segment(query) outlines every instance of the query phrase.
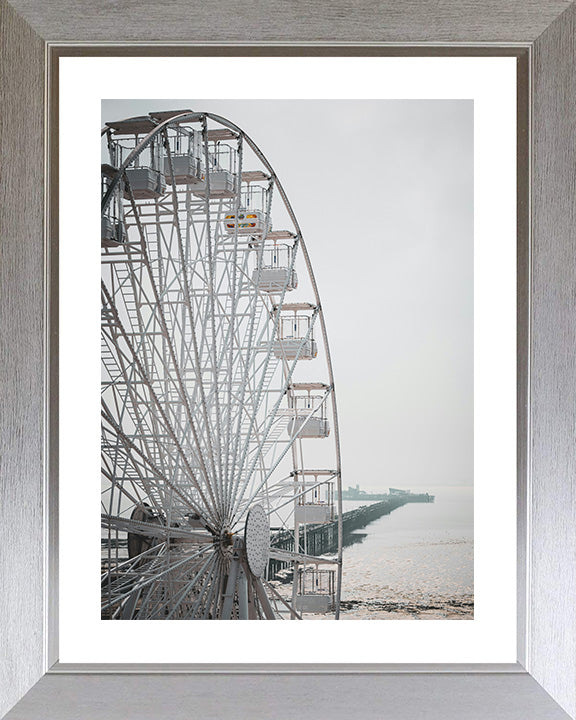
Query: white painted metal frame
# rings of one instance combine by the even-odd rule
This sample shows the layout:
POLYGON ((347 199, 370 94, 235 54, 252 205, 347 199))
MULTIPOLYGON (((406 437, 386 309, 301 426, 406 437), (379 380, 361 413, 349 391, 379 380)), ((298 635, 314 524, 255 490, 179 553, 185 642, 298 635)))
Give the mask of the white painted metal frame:
POLYGON ((6 713, 37 680, 37 685, 7 716, 11 720, 84 718, 114 720, 153 717, 188 718, 192 709, 206 718, 272 717, 284 705, 304 718, 357 716, 406 720, 424 715, 432 720, 501 718, 543 720, 576 717, 576 569, 574 404, 576 327, 573 294, 576 278, 575 116, 576 96, 576 5, 569 0, 510 0, 506 3, 454 0, 434 6, 410 0, 405 3, 337 0, 315 4, 313 13, 293 14, 293 5, 269 0, 267 15, 259 2, 246 1, 241 17, 223 0, 207 4, 177 0, 168 6, 144 0, 135 13, 131 3, 119 1, 112 12, 105 1, 55 0, 49 4, 0 0, 0 138, 1 196, 0 327, 4 341, 0 366, 3 393, 0 534, 2 583, 0 589, 0 714, 6 713), (46 203, 39 180, 44 161, 46 71, 51 50, 57 43, 203 42, 244 43, 258 26, 262 43, 309 44, 339 44, 342 51, 371 52, 392 45, 396 53, 445 52, 471 45, 478 52, 516 49, 529 64, 531 79, 531 190, 530 225, 520 223, 525 234, 531 229, 530 255, 519 266, 525 285, 520 297, 520 318, 529 343, 529 361, 519 366, 519 381, 528 405, 519 409, 529 435, 520 441, 520 537, 527 539, 521 557, 521 638, 518 667, 245 667, 147 668, 147 674, 119 675, 121 668, 52 668, 46 676, 47 638, 56 631, 53 616, 44 611, 54 599, 56 568, 45 566, 43 547, 53 543, 50 527, 41 525, 55 496, 42 497, 43 476, 56 473, 55 455, 48 450, 58 441, 55 408, 47 403, 47 389, 56 380, 45 364, 57 332, 57 317, 43 310, 43 299, 58 278, 43 250, 43 224, 55 242, 58 218, 45 216, 55 178, 48 173, 46 203), (31 174, 21 157, 29 158, 36 170, 31 174), (565 714, 545 692, 550 693, 570 715, 565 714), (51 586, 43 584, 50 570, 51 586))

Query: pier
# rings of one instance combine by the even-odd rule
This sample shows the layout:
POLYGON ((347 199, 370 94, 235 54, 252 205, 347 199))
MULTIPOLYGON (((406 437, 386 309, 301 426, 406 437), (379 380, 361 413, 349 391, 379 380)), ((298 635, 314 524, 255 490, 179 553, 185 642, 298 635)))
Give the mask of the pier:
MULTIPOLYGON (((362 528, 377 519, 408 503, 434 503, 434 496, 427 493, 415 493, 396 491, 384 496, 383 500, 348 511, 342 514, 343 536, 343 548, 354 543, 354 531, 362 528)), ((336 519, 327 523, 308 526, 304 535, 304 528, 300 526, 300 552, 316 556, 338 551, 338 521, 336 519)), ((294 535, 287 531, 283 531, 271 537, 271 547, 283 549, 294 552, 294 535)), ((272 577, 279 571, 288 567, 289 563, 277 560, 270 559, 270 576, 272 577)))

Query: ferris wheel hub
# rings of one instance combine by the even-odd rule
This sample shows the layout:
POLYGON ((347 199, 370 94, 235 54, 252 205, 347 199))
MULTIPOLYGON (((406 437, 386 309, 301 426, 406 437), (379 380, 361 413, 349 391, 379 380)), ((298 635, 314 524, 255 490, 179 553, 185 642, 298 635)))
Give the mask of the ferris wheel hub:
POLYGON ((229 547, 233 545, 234 535, 229 528, 223 528, 218 539, 219 543, 224 547, 229 547))

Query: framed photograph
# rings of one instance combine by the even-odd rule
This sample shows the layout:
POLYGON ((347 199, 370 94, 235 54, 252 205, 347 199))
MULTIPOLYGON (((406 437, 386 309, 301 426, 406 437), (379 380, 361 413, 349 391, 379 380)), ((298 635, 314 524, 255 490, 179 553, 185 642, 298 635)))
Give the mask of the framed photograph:
MULTIPOLYGON (((482 30, 445 23, 446 46, 420 44, 426 17, 409 17, 377 42, 368 23, 355 39, 340 27, 337 45, 291 18, 290 32, 303 32, 298 43, 279 30, 276 44, 242 46, 244 28, 226 45, 206 46, 194 34, 183 45, 170 22, 164 35, 121 44, 107 26, 67 31, 64 9, 28 13, 4 2, 2 90, 7 110, 0 147, 7 178, 2 209, 4 335, 13 339, 6 360, 6 469, 2 482, 5 657, 0 711, 11 717, 71 717, 82 703, 86 717, 181 716, 184 696, 209 717, 264 717, 289 702, 302 717, 355 712, 379 718, 392 697, 395 717, 413 717, 425 707, 431 717, 575 717, 573 588, 574 502, 570 484, 573 368, 570 359, 573 207, 570 91, 573 6, 524 10, 516 30, 482 17, 482 30), (431 478, 443 466, 451 489, 474 485, 474 571, 471 541, 450 555, 457 571, 432 580, 406 571, 401 548, 387 549, 387 578, 399 562, 395 588, 418 588, 417 594, 381 594, 381 548, 343 531, 367 526, 362 514, 405 510, 440 511, 447 496, 422 480, 425 464, 389 462, 382 474, 405 482, 366 481, 377 461, 354 462, 364 446, 378 443, 371 426, 389 430, 388 444, 401 445, 402 402, 409 408, 442 407, 428 433, 413 432, 431 478), (406 238, 431 233, 437 252, 404 295, 418 333, 433 322, 422 307, 423 277, 434 278, 461 294, 434 292, 462 321, 448 355, 439 326, 432 325, 430 343, 407 344, 404 358, 425 351, 428 382, 404 384, 391 415, 371 407, 369 375, 395 373, 389 356, 374 365, 383 331, 359 341, 383 316, 372 306, 403 296, 388 268, 379 287, 377 269, 391 259, 404 279, 410 266, 384 232, 406 238), (213 366, 196 347, 195 379, 186 379, 195 334, 236 377, 246 367, 258 368, 227 407, 239 407, 236 433, 198 389, 213 366), (78 244, 95 233, 102 224, 105 360, 104 475, 100 532, 91 504, 97 500, 99 360, 91 292, 100 275, 98 242, 78 244), (429 221, 406 232, 374 187, 399 204, 393 178, 413 192, 404 214, 426 211, 429 221), (261 363, 245 355, 240 305, 269 307, 258 326, 261 363), (305 619, 289 624, 148 622, 149 619, 305 619), (444 464, 433 462, 432 446, 446 415, 452 423, 444 464), (139 247, 149 248, 147 281, 134 271, 128 292, 123 279, 139 247), (88 201, 97 165, 106 166, 103 210, 88 201), (454 377, 461 372, 467 407, 453 407, 454 377), (191 290, 173 258, 178 254, 200 284, 191 290), (215 467, 212 442, 230 447, 222 468, 215 467), (231 190, 214 203, 211 193, 228 172, 231 190), (433 227, 443 191, 450 222, 433 227), (211 307, 224 286, 235 311, 211 307), (179 89, 178 70, 195 79, 194 94, 179 89), (308 352, 319 378, 295 370, 308 352), (158 202, 148 175, 155 172, 166 181, 158 202), (228 465, 242 480, 210 483, 228 465), (155 358, 148 366, 132 343, 135 336, 155 358), (256 413, 263 382, 268 392, 265 419, 256 413), (433 370, 439 344, 437 362, 450 370, 446 386, 433 370), (235 75, 261 84, 257 92, 230 80, 235 75), (369 441, 357 434, 354 411, 363 417, 369 441), (217 262, 199 251, 214 238, 217 262), (315 244, 299 226, 299 211, 317 239, 315 244), (249 211, 256 218, 250 232, 238 220, 249 211), (26 42, 31 61, 21 63, 16 49, 26 42), (351 442, 340 469, 341 437, 351 442), (433 175, 438 195, 423 197, 433 175), (394 138, 384 151, 377 132, 394 138), (103 126, 105 158, 95 136, 103 126), (198 161, 183 174, 175 164, 198 161), (117 371, 131 352, 131 370, 117 371), (202 291, 218 276, 218 291, 202 291), (364 366, 362 383, 349 381, 364 366), (474 357, 474 411, 470 393, 474 357), (432 385, 443 399, 427 398, 432 385), (336 218, 346 200, 348 217, 336 218), (390 170, 393 143, 399 154, 390 170)), ((471 537, 471 523, 455 537, 443 515, 446 542, 471 537)), ((375 405, 391 395, 390 383, 371 394, 375 405)))

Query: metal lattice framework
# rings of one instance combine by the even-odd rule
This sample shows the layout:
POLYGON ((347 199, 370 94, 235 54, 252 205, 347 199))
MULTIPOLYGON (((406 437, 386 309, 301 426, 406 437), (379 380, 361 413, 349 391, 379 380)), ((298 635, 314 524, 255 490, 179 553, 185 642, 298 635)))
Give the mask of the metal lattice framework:
POLYGON ((342 537, 337 505, 341 496, 338 428, 332 371, 322 308, 301 231, 278 177, 253 141, 235 124, 214 114, 186 112, 160 113, 108 123, 103 132, 109 162, 102 167, 102 617, 113 619, 254 619, 301 618, 312 612, 339 613, 342 537), (307 555, 307 535, 321 524, 335 529, 331 556, 318 558, 307 555), (272 219, 278 217, 289 229, 273 230, 272 219))

